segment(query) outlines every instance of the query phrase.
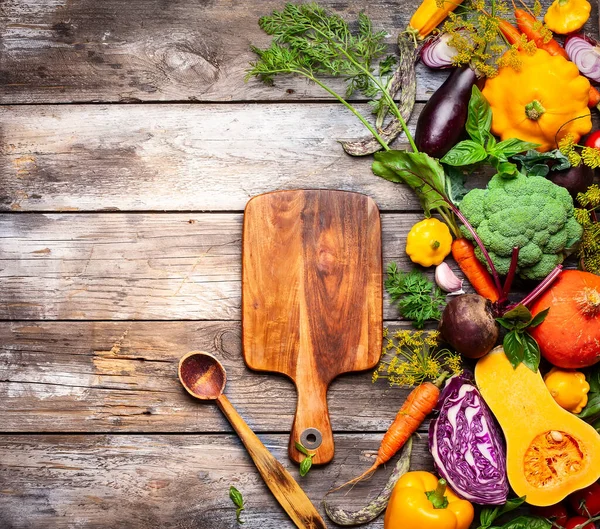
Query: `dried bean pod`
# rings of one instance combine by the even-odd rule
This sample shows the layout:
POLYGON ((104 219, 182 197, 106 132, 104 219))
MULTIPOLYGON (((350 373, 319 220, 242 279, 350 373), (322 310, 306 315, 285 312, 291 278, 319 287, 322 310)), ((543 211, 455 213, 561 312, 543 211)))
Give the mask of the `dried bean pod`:
POLYGON ((326 494, 323 500, 323 506, 327 515, 334 523, 344 526, 352 526, 365 524, 373 520, 386 509, 390 497, 394 487, 401 476, 409 471, 412 446, 412 436, 404 446, 395 468, 381 493, 366 506, 357 511, 349 511, 332 506, 327 502, 326 498, 330 493, 326 494))
MULTIPOLYGON (((389 93, 393 98, 401 88, 398 106, 402 118, 407 122, 413 111, 416 98, 416 75, 415 66, 418 55, 418 51, 414 41, 411 37, 402 33, 398 38, 400 60, 390 84, 389 93)), ((365 156, 376 152, 382 149, 381 145, 372 135, 359 140, 340 142, 346 153, 355 156, 365 156)), ((385 142, 389 144, 403 131, 398 119, 394 116, 384 128, 377 130, 385 142)), ((382 111, 384 115, 388 108, 384 106, 382 111)))

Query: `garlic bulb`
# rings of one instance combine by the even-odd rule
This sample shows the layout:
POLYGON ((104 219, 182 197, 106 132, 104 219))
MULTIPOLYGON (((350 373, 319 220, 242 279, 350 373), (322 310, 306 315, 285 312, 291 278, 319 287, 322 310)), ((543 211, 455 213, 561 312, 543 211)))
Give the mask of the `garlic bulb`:
POLYGON ((463 280, 458 278, 454 273, 446 262, 443 262, 435 268, 435 281, 440 288, 451 295, 457 295, 466 293, 462 288, 463 280))

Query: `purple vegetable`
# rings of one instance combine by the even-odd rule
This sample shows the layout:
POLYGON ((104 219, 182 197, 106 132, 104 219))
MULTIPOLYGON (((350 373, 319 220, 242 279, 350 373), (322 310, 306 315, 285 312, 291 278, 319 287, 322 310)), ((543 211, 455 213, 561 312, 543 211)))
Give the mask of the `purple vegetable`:
POLYGON ((420 52, 421 60, 426 66, 435 69, 439 69, 448 68, 453 66, 453 59, 459 52, 453 47, 449 45, 449 42, 452 38, 451 34, 445 33, 441 34, 432 36, 425 40, 420 52))
POLYGON ((432 420, 429 430, 429 446, 438 473, 459 496, 474 503, 488 505, 500 505, 506 502, 509 489, 506 472, 506 456, 502 436, 478 390, 472 382, 472 376, 463 373, 448 380, 441 394, 436 408, 439 412, 438 416, 432 420))
POLYGON ((466 66, 455 69, 441 86, 428 101, 419 116, 417 123, 415 135, 415 142, 419 150, 433 157, 442 158, 459 140, 464 130, 468 112, 468 105, 472 91, 472 87, 478 79, 473 70, 466 66))
POLYGON ((578 68, 581 74, 590 79, 595 81, 600 82, 600 47, 598 42, 587 36, 580 34, 575 34, 568 37, 565 41, 564 47, 570 59, 578 68))

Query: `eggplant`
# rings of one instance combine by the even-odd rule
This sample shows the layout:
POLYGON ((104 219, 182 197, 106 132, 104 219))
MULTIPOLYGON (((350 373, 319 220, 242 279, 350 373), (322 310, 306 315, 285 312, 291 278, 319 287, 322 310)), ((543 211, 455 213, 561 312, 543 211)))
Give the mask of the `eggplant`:
POLYGON ((477 77, 474 71, 466 65, 454 70, 446 80, 427 102, 420 115, 417 122, 415 137, 415 142, 418 149, 435 158, 442 158, 459 140, 464 131, 468 113, 468 106, 473 87, 477 81, 477 77))
POLYGON ((589 186, 593 184, 595 175, 595 170, 580 162, 580 166, 572 167, 566 170, 550 172, 547 177, 550 180, 554 183, 567 189, 573 198, 575 198, 579 192, 585 192, 589 186))

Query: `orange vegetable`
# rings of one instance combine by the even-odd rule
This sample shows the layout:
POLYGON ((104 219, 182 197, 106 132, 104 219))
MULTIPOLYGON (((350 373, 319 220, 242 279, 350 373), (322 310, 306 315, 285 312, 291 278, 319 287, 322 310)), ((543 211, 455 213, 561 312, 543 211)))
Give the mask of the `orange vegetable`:
POLYGON ((588 105, 590 108, 597 107, 600 103, 600 92, 595 87, 591 86, 590 85, 589 94, 589 98, 588 105))
POLYGON ((420 5, 411 17, 407 30, 418 38, 423 39, 433 31, 448 15, 451 12, 463 2, 463 0, 442 0, 440 8, 437 0, 423 0, 420 5))
POLYGON ((498 301, 499 295, 492 277, 485 266, 476 258, 474 245, 465 238, 454 239, 452 246, 452 253, 453 257, 477 293, 493 302, 498 301))
POLYGON ((394 421, 385 434, 380 445, 376 459, 372 466, 362 474, 334 490, 341 488, 349 484, 353 484, 372 474, 378 467, 391 459, 398 450, 403 446, 422 423, 427 415, 432 412, 438 401, 440 391, 438 387, 430 382, 424 382, 411 391, 398 413, 394 421))
POLYGON ((498 28, 504 36, 509 44, 512 45, 518 44, 518 49, 521 49, 521 37, 522 35, 517 28, 507 21, 503 19, 498 19, 498 28))
POLYGON ((587 272, 575 270, 565 270, 548 290, 542 294, 531 308, 532 315, 550 307, 548 315, 540 325, 529 331, 539 344, 542 356, 555 365, 562 368, 575 369, 590 366, 600 361, 600 276, 587 272))
POLYGON ((514 12, 518 27, 521 32, 526 35, 530 41, 534 41, 537 47, 546 51, 551 55, 560 55, 569 60, 568 54, 556 40, 552 38, 547 42, 544 41, 544 37, 540 31, 541 23, 533 15, 522 9, 516 8, 515 7, 514 12))

